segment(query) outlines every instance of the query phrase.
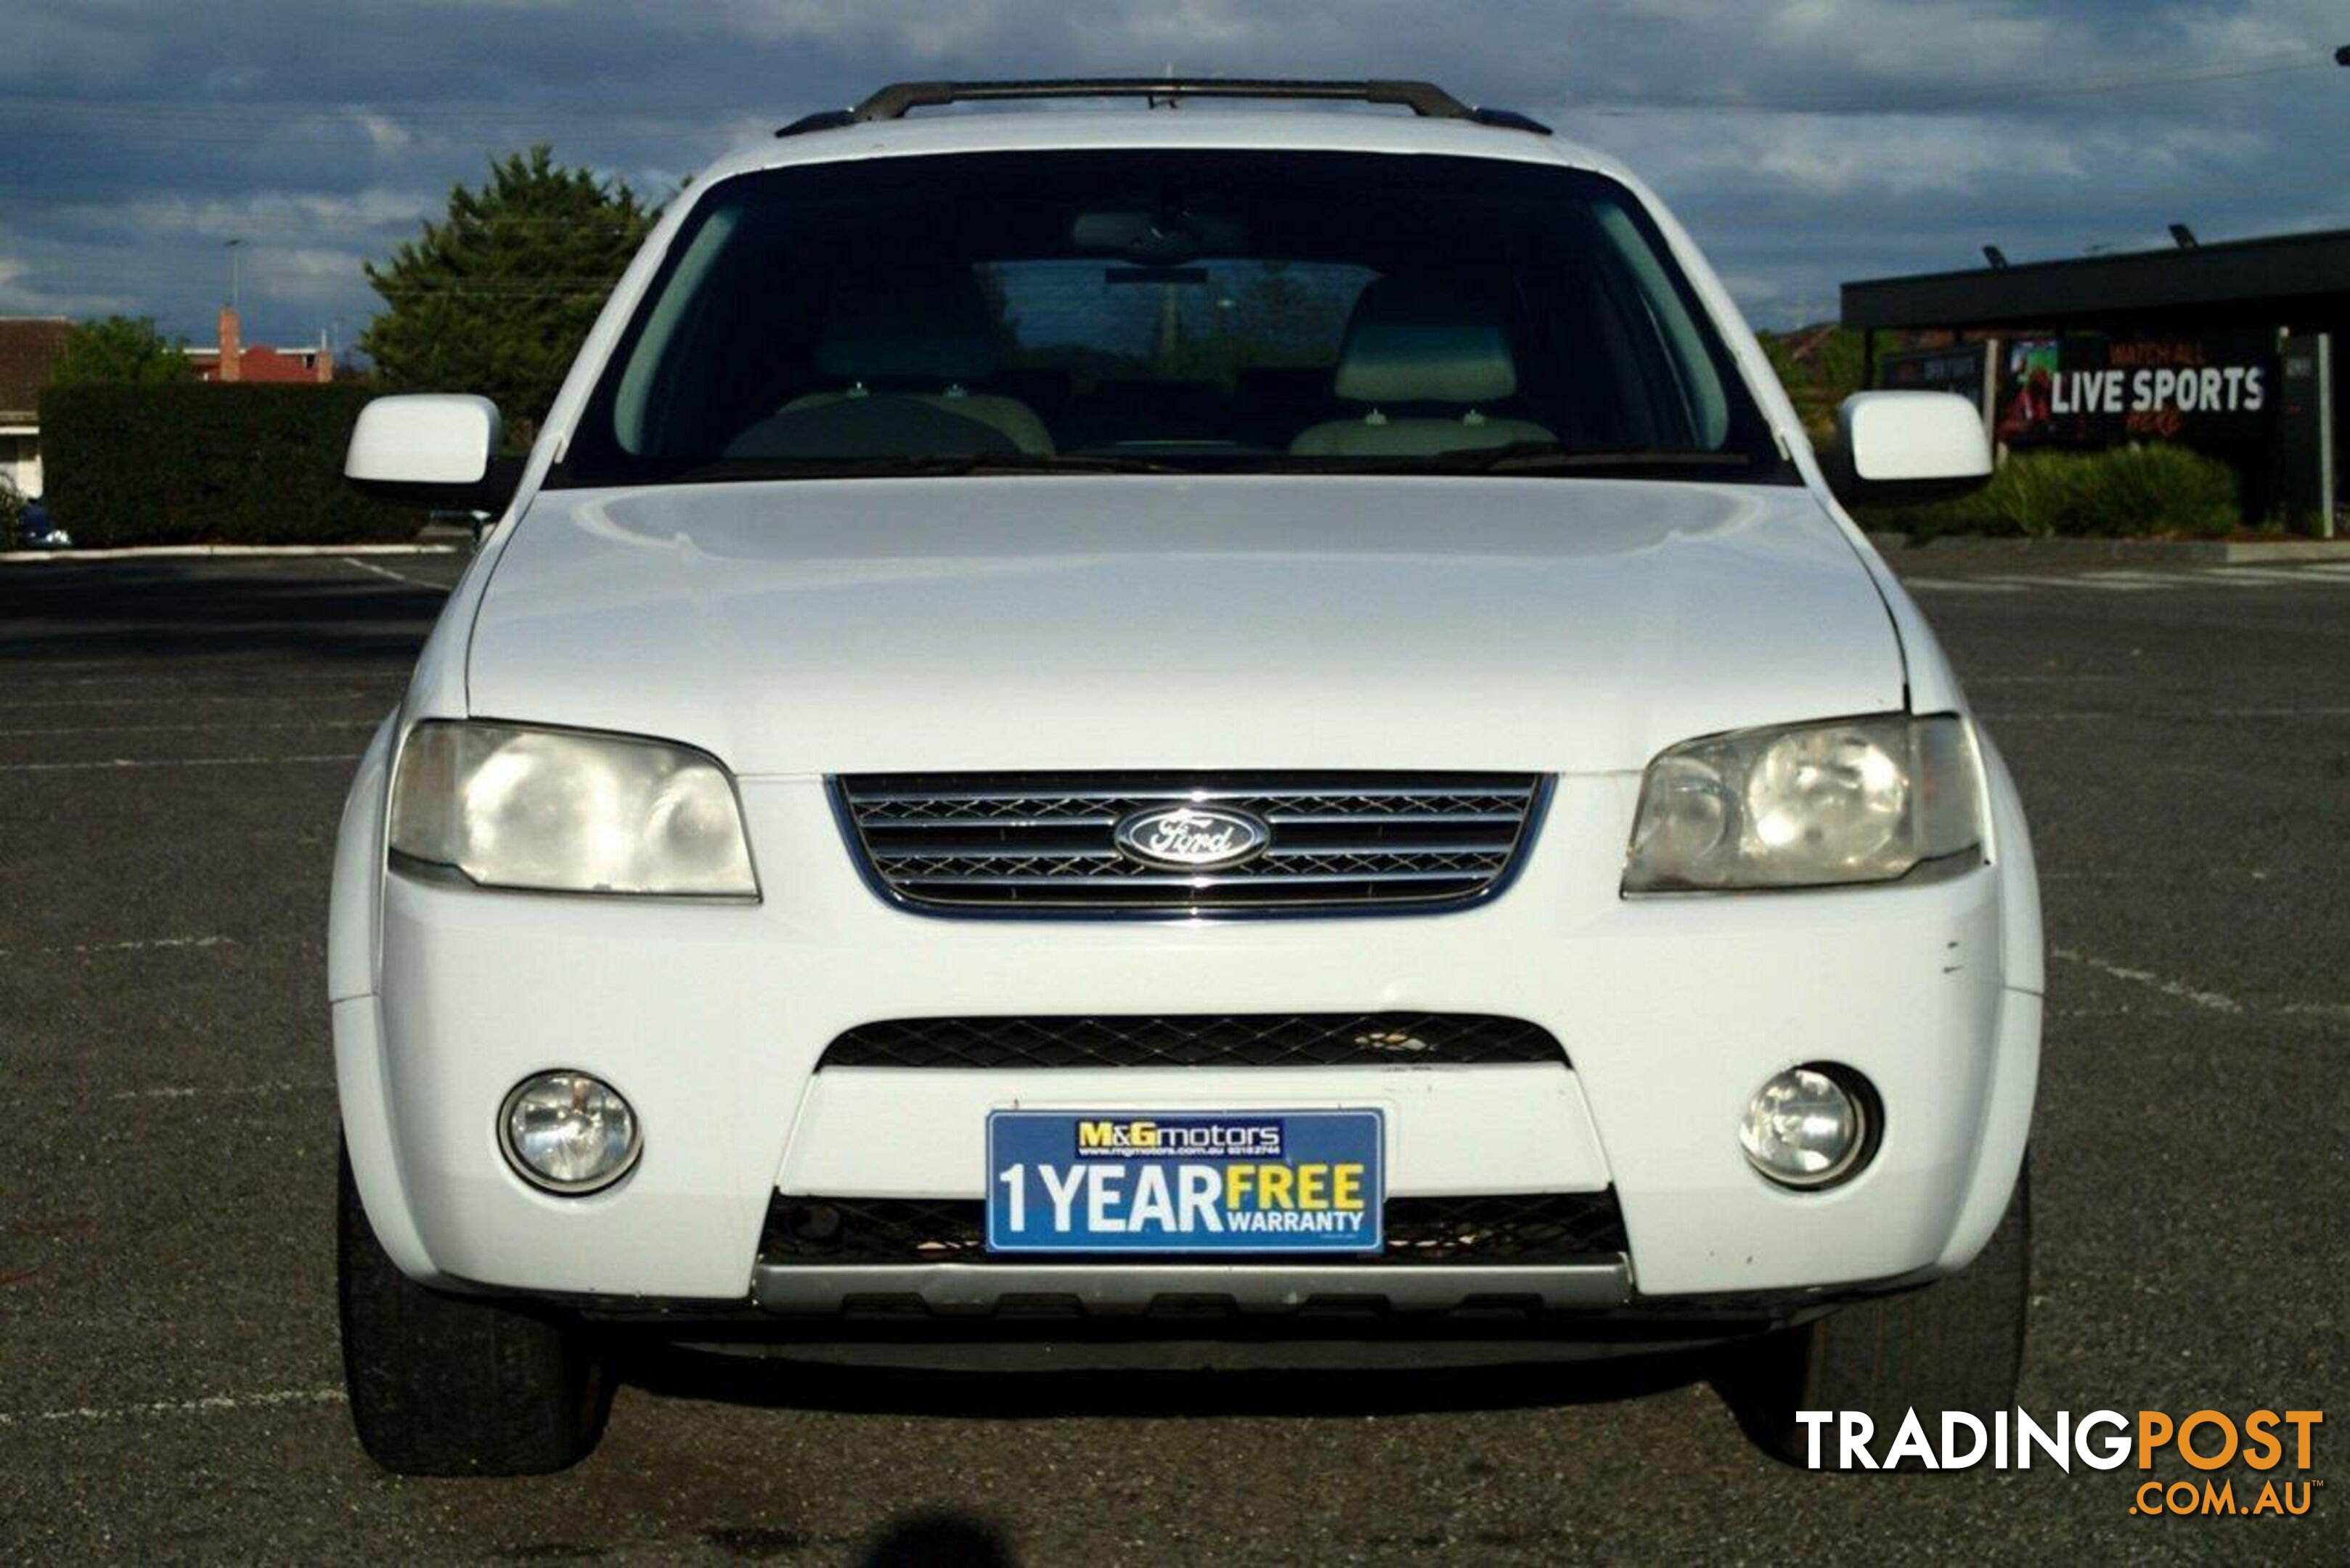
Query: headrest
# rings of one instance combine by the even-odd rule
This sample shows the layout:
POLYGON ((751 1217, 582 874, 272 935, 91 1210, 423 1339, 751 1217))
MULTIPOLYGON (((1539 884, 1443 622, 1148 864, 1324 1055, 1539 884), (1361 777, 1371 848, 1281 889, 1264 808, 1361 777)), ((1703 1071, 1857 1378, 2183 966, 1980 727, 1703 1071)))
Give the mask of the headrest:
POLYGON ((968 267, 941 267, 843 277, 835 283, 814 356, 815 368, 825 376, 846 380, 905 380, 948 383, 983 379, 997 369, 985 300, 968 267))
POLYGON ((1388 278, 1371 283, 1357 298, 1348 323, 1333 389, 1338 399, 1367 403, 1439 402, 1470 404, 1508 398, 1517 386, 1513 359, 1497 311, 1473 296, 1438 285, 1388 278))

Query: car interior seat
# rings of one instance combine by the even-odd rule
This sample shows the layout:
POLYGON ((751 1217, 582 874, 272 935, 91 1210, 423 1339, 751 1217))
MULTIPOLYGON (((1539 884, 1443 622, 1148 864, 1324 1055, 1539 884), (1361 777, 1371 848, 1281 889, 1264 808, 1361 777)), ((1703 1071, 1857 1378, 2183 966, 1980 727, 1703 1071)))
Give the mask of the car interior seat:
POLYGON ((1473 294, 1438 283, 1388 278, 1370 284, 1357 299, 1348 322, 1333 382, 1333 394, 1343 402, 1367 406, 1361 417, 1326 421, 1304 429, 1290 444, 1295 456, 1407 457, 1556 441, 1554 431, 1534 421, 1485 411, 1509 400, 1518 387, 1515 361, 1498 310, 1473 294))
MULTIPOLYGON (((834 285, 811 357, 816 375, 840 386, 799 396, 732 443, 733 455, 774 455, 776 448, 805 447, 794 427, 828 441, 867 425, 886 447, 888 432, 901 431, 910 440, 906 452, 936 450, 942 415, 983 426, 1000 440, 949 441, 942 450, 1013 450, 1031 455, 1052 455, 1055 445, 1043 420, 1027 402, 1001 393, 974 389, 1000 369, 983 296, 969 268, 949 265, 843 277, 834 285)), ((859 449, 877 444, 873 439, 859 439, 859 449)))

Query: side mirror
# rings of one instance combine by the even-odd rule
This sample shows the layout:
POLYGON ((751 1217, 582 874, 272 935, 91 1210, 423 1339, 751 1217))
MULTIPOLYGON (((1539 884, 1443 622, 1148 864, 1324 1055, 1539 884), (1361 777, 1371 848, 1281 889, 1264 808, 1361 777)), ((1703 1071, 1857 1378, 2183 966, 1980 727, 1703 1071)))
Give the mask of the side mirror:
POLYGON ((344 467, 345 479, 363 493, 394 504, 452 511, 502 512, 512 498, 521 476, 522 461, 497 456, 503 429, 497 406, 483 397, 442 394, 412 394, 375 398, 364 407, 351 434, 344 467))
POLYGON ((1841 499, 1875 504, 1913 504, 1957 496, 1981 486, 1992 474, 1992 454, 1980 410, 1965 398, 1951 393, 1923 391, 1867 391, 1848 396, 1837 411, 1842 452, 1831 483, 1841 499))

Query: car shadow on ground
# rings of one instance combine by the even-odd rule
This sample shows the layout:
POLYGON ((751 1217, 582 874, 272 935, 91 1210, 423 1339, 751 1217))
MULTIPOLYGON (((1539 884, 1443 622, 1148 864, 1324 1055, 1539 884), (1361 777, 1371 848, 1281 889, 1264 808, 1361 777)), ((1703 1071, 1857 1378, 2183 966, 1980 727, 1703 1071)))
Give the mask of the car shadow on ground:
MULTIPOLYGON (((379 664, 406 670, 446 596, 428 580, 409 581, 362 573, 335 560, 311 558, 249 565, 201 561, 35 563, 0 571, 0 660, 199 659, 260 655, 328 665, 379 664)), ((453 574, 447 558, 427 557, 429 565, 403 564, 400 571, 453 574)))
POLYGON ((893 1521, 868 1542, 858 1560, 863 1568, 994 1568, 1018 1561, 1008 1538, 993 1524, 979 1517, 951 1511, 932 1511, 915 1514, 893 1521))
POLYGON ((1565 1359, 1533 1349, 1485 1365, 1412 1365, 1417 1347, 1409 1340, 1384 1344, 1361 1357, 1306 1369, 1274 1365, 1284 1353, 1278 1346, 1215 1345, 1177 1354, 1177 1365, 1075 1365, 1056 1369, 941 1368, 935 1355, 894 1366, 883 1355, 846 1366, 832 1356, 773 1346, 747 1355, 656 1341, 623 1342, 619 1373, 630 1386, 659 1397, 837 1413, 997 1419, 1122 1416, 1148 1408, 1155 1419, 1246 1416, 1352 1417, 1517 1409, 1606 1403, 1659 1394, 1721 1377, 1724 1358, 1720 1351, 1678 1349, 1627 1357, 1565 1359))

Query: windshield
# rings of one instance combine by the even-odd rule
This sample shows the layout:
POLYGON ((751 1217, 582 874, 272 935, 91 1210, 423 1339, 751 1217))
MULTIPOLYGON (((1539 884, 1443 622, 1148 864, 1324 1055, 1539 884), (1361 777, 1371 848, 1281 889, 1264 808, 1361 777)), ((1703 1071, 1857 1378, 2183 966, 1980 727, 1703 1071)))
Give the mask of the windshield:
POLYGON ((773 171, 732 178, 702 196, 614 354, 552 483, 578 485, 935 472, 1189 471, 1546 473, 1786 482, 1793 477, 1712 327, 1638 201, 1616 182, 1578 171, 1490 160, 1286 152, 1077 151, 887 159, 773 171))

